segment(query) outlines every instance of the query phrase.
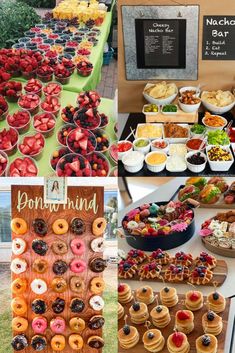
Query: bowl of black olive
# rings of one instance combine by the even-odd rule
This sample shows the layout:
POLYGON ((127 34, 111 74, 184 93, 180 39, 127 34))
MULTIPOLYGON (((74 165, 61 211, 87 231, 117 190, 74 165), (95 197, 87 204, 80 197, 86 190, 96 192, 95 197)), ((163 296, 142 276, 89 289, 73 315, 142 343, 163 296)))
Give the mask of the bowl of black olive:
POLYGON ((207 159, 206 155, 202 152, 199 152, 191 151, 187 153, 185 158, 186 158, 187 167, 190 171, 194 173, 198 173, 202 172, 205 168, 206 167, 207 159))

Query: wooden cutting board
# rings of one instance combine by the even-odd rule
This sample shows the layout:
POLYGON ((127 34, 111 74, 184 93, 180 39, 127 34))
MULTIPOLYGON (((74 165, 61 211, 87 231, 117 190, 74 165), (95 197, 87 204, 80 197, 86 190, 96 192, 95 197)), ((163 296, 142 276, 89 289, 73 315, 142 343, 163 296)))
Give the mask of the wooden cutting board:
MULTIPOLYGON (((21 237, 27 242, 27 251, 19 256, 27 261, 28 266, 26 272, 19 275, 12 274, 12 281, 18 277, 27 279, 29 286, 28 290, 22 295, 28 304, 28 308, 27 315, 23 315, 29 321, 29 327, 25 333, 29 343, 34 334, 31 325, 32 319, 37 316, 31 309, 31 304, 34 299, 40 298, 46 301, 48 309, 42 316, 46 317, 48 322, 48 327, 44 335, 47 340, 47 348, 42 352, 49 353, 54 353, 49 343, 53 335, 50 329, 49 323, 53 317, 60 316, 64 318, 66 322, 66 331, 63 333, 66 338, 66 347, 62 353, 71 353, 75 351, 70 348, 68 344, 68 337, 72 332, 69 327, 69 319, 78 316, 85 320, 86 324, 86 328, 81 334, 84 341, 84 347, 78 352, 83 353, 94 353, 94 349, 90 348, 86 343, 89 336, 95 335, 102 336, 102 329, 98 330, 92 331, 87 327, 87 321, 94 315, 103 313, 95 311, 89 306, 89 298, 93 295, 89 289, 90 280, 94 277, 101 276, 102 274, 93 273, 89 268, 88 264, 90 260, 95 257, 102 257, 102 253, 94 253, 90 248, 90 242, 95 238, 91 231, 91 227, 93 220, 99 217, 103 217, 104 207, 104 189, 101 187, 68 187, 68 205, 51 205, 52 208, 45 207, 43 200, 43 187, 39 186, 12 186, 11 194, 12 196, 12 218, 19 217, 25 219, 28 225, 28 232, 21 237), (62 293, 55 293, 50 287, 51 281, 56 276, 52 270, 52 266, 55 261, 59 259, 65 260, 68 265, 77 256, 72 253, 69 243, 76 236, 69 231, 65 234, 60 236, 56 235, 52 232, 52 225, 55 220, 61 218, 66 219, 69 224, 74 217, 80 217, 86 224, 86 232, 78 237, 84 240, 86 247, 84 255, 78 258, 84 260, 87 264, 87 270, 82 274, 85 282, 85 289, 83 294, 79 295, 71 291, 69 285, 69 281, 70 277, 76 275, 68 269, 63 276, 68 284, 68 288, 66 292, 62 293), (33 231, 32 223, 35 218, 43 218, 46 222, 48 226, 48 234, 43 237, 36 236, 33 231), (34 278, 40 278, 46 281, 49 289, 42 295, 38 295, 33 293, 30 288, 30 284, 34 278), (49 247, 55 239, 60 239, 66 242, 68 246, 68 252, 64 255, 55 255, 49 247), (32 250, 31 243, 36 238, 41 239, 47 243, 49 248, 45 256, 39 256, 32 250), (39 275, 32 271, 32 264, 36 258, 40 258, 45 259, 48 263, 49 267, 46 273, 39 275), (69 307, 70 302, 73 297, 79 297, 85 302, 85 308, 82 313, 72 313, 69 307), (55 314, 51 308, 51 303, 58 297, 63 298, 66 302, 64 311, 60 314, 55 314), (79 202, 84 201, 83 205, 79 202)), ((36 353, 30 346, 20 352, 27 353, 36 353)), ((13 233, 12 238, 19 237, 13 233)), ((13 254, 12 259, 19 257, 13 254)), ((100 353, 102 349, 96 351, 100 353)), ((13 332, 14 337, 17 333, 13 332)))
MULTIPOLYGON (((213 286, 213 282, 217 282, 217 286, 221 286, 224 282, 226 280, 228 271, 227 264, 224 260, 217 260, 217 266, 213 269, 212 270, 214 274, 214 275, 211 281, 204 285, 207 286, 213 286)), ((144 281, 149 282, 161 282, 163 281, 159 278, 156 278, 152 279, 144 279, 144 281)), ((140 280, 140 275, 136 274, 131 278, 126 278, 129 280, 140 280)), ((162 274, 164 278, 164 273, 168 265, 164 265, 166 266, 162 266, 162 274)), ((139 269, 143 264, 147 264, 148 262, 149 261, 144 261, 141 265, 137 265, 139 269)), ((187 284, 189 280, 185 280, 181 282, 176 282, 178 283, 182 283, 187 284)), ((191 268, 190 266, 190 271, 193 270, 194 266, 192 266, 191 268)), ((173 283, 166 280, 165 281, 166 282, 171 283, 173 283)))
MULTIPOLYGON (((195 344, 196 338, 204 334, 203 329, 201 324, 201 320, 202 316, 207 310, 205 304, 204 307, 198 311, 194 312, 194 330, 187 336, 190 344, 190 353, 196 353, 196 349, 195 344)), ((224 350, 226 334, 227 329, 229 312, 230 306, 230 299, 226 299, 226 308, 224 312, 219 315, 223 318, 223 329, 220 335, 217 336, 218 342, 218 348, 217 353, 225 353, 224 350)), ((171 317, 171 321, 169 325, 161 331, 166 341, 169 335, 173 333, 175 320, 175 313, 179 310, 185 309, 184 303, 185 296, 179 293, 179 300, 178 304, 174 307, 169 309, 171 317)), ((143 325, 134 325, 138 329, 140 336, 140 340, 136 346, 128 350, 124 349, 119 346, 118 353, 147 353, 147 351, 144 347, 142 341, 142 337, 147 328, 143 325)), ((129 314, 129 308, 133 303, 133 301, 124 306, 125 311, 125 315, 129 315, 128 316, 127 324, 132 325, 129 314)), ((124 317, 118 321, 118 329, 122 328, 124 324, 124 317)), ((148 306, 149 312, 157 305, 156 301, 148 306)), ((160 353, 168 353, 166 342, 164 348, 160 353)), ((156 328, 152 324, 150 328, 156 328)), ((206 301, 206 297, 204 297, 204 304, 206 301)), ((155 292, 155 296, 160 293, 155 292)))

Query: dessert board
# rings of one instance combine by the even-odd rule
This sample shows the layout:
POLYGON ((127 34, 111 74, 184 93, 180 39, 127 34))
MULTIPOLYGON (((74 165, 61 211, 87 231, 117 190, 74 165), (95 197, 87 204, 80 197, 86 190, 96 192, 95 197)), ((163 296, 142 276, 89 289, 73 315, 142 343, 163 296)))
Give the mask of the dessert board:
MULTIPOLYGON (((21 256, 12 254, 12 260, 18 257, 26 260, 27 264, 26 271, 18 275, 12 272, 12 282, 17 278, 26 279, 28 283, 28 289, 22 294, 13 294, 13 299, 17 296, 23 297, 27 305, 27 312, 24 316, 28 321, 28 328, 24 333, 28 340, 28 347, 23 349, 22 352, 27 353, 31 353, 36 351, 30 346, 31 339, 35 334, 31 326, 33 318, 40 316, 46 318, 48 325, 46 331, 41 335, 46 338, 47 346, 43 351, 47 353, 55 352, 50 346, 51 338, 55 335, 50 328, 50 321, 58 316, 63 318, 66 324, 64 332, 61 333, 65 338, 66 345, 62 352, 67 353, 76 352, 69 345, 68 338, 71 334, 76 332, 72 331, 69 325, 69 320, 73 317, 77 317, 82 318, 85 322, 85 329, 78 333, 82 336, 84 344, 78 352, 85 353, 94 352, 94 348, 91 348, 87 343, 88 338, 95 335, 102 338, 102 328, 95 330, 91 330, 87 324, 91 317, 95 315, 102 315, 102 310, 96 311, 90 306, 89 301, 94 294, 91 290, 90 283, 92 278, 97 277, 102 278, 102 272, 96 273, 91 270, 90 263, 91 259, 98 258, 103 258, 102 253, 94 252, 91 250, 90 243, 95 237, 92 232, 92 222, 99 217, 103 217, 104 205, 104 189, 101 187, 68 187, 67 205, 50 204, 44 204, 43 199, 43 187, 39 186, 12 186, 11 194, 12 196, 12 219, 18 217, 22 218, 27 222, 28 230, 24 235, 17 235, 12 232, 12 236, 13 240, 20 237, 28 244, 26 250, 21 256), (56 260, 63 260, 69 265, 73 259, 83 260, 87 265, 82 273, 72 273, 70 265, 64 275, 58 275, 67 281, 67 289, 62 293, 55 292, 52 287, 52 280, 57 276, 53 270, 52 266, 56 260), (59 219, 65 219, 71 227, 71 222, 74 217, 82 219, 85 225, 85 230, 81 235, 77 235, 69 229, 65 234, 61 235, 54 234, 52 227, 53 222, 59 219), (48 230, 45 236, 37 236, 33 230, 32 221, 39 217, 47 223, 48 230), (32 249, 31 244, 33 239, 39 239, 45 241, 48 246, 48 250, 44 256, 37 255, 32 249), (36 294, 31 290, 30 285, 35 278, 39 278, 43 280, 47 283, 47 291, 42 294, 36 294), (63 240, 67 245, 68 252, 63 255, 55 254, 52 250, 51 246, 54 240, 63 240), (74 238, 83 240, 85 246, 84 253, 80 256, 73 254, 70 243, 74 238), (41 299, 45 301, 47 306, 46 312, 41 315, 36 314, 32 311, 31 304, 36 299, 41 299), (33 263, 37 259, 42 259, 47 261, 48 267, 45 273, 39 274, 33 271, 32 267, 33 263), (70 283, 71 276, 79 276, 83 281, 83 290, 78 293, 71 290, 70 283), (73 298, 80 298, 85 304, 84 309, 80 312, 75 313, 70 310, 70 303, 73 298), (65 306, 64 311, 58 314, 52 310, 52 304, 56 298, 62 298, 65 302, 65 306)), ((14 337, 18 332, 13 331, 14 337)), ((96 351, 101 352, 102 348, 96 351)), ((14 312, 13 317, 17 316, 14 312)), ((98 295, 102 296, 102 292, 98 295)))
MULTIPOLYGON (((129 314, 129 307, 134 303, 133 299, 130 303, 123 305, 125 312, 124 316, 120 319, 118 325, 118 329, 121 329, 124 325, 124 318, 126 314, 128 316, 127 323, 136 327, 140 335, 140 339, 137 345, 127 350, 124 349, 119 346, 118 351, 120 353, 140 353, 147 352, 144 347, 142 341, 142 336, 147 330, 144 324, 139 325, 135 325, 131 322, 129 314)), ((190 353, 196 353, 196 349, 195 344, 196 338, 204 334, 201 322, 201 318, 203 314, 208 311, 205 306, 203 308, 197 311, 194 311, 194 330, 188 335, 187 335, 190 346, 190 353)), ((179 300, 177 305, 169 309, 171 318, 171 321, 167 327, 160 329, 166 341, 168 336, 174 332, 175 313, 179 310, 185 309, 183 302, 186 296, 182 294, 178 294, 179 300)), ((227 329, 229 312, 231 300, 228 297, 226 300, 226 307, 224 313, 218 314, 222 317, 223 323, 223 329, 219 336, 217 336, 218 340, 218 348, 217 353, 224 353, 224 350, 226 334, 227 329)), ((149 313, 157 304, 155 300, 152 304, 148 305, 148 309, 149 313)), ((165 345, 161 353, 168 353, 168 350, 165 343, 165 345)), ((204 302, 206 301, 206 297, 204 297, 204 302)), ((155 327, 151 325, 150 329, 155 327)), ((158 295, 158 293, 156 292, 153 294, 158 295)))

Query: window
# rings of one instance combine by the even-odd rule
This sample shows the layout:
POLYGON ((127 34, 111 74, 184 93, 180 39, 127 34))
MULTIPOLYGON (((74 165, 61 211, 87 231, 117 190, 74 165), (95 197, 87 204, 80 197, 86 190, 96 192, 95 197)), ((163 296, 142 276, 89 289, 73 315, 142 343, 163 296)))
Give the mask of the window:
POLYGON ((11 211, 11 196, 10 191, 1 191, 0 194, 0 242, 3 243, 7 242, 11 242, 11 231, 10 227, 11 211))
POLYGON ((105 210, 104 215, 107 221, 107 225, 105 235, 105 239, 108 240, 114 240, 116 239, 117 219, 118 205, 117 196, 117 192, 115 191, 105 191, 104 196, 104 208, 105 210))

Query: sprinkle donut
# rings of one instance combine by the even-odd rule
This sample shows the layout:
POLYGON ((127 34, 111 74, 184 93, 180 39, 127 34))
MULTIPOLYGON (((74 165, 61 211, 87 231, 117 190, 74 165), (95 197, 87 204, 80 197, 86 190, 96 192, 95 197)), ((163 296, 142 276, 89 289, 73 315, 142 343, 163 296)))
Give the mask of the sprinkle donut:
POLYGON ((62 277, 55 277, 52 281, 51 286, 53 290, 54 291, 58 293, 62 293, 66 291, 67 289, 67 285, 66 280, 62 277))
POLYGON ((99 252, 103 252, 104 250, 104 239, 102 237, 98 237, 98 238, 92 240, 90 246, 92 250, 93 251, 98 253, 99 252))
POLYGON ((33 271, 37 273, 42 274, 46 272, 48 268, 48 264, 46 260, 42 259, 36 259, 33 263, 32 267, 33 271))
POLYGON ((99 258, 95 258, 90 261, 89 265, 91 270, 96 273, 99 273, 104 271, 107 265, 105 260, 104 259, 97 257, 99 258))
POLYGON ((82 349, 83 345, 83 339, 80 335, 76 334, 71 334, 68 339, 69 345, 73 350, 78 351, 82 349))
POLYGON ((47 345, 47 342, 45 337, 40 335, 37 335, 33 336, 31 340, 31 344, 32 348, 36 351, 41 351, 45 349, 47 345))
POLYGON ((86 263, 84 261, 75 259, 70 263, 70 268, 72 272, 77 273, 81 273, 85 271, 87 267, 86 263))
POLYGON ((76 238, 72 240, 70 244, 71 249, 73 253, 74 254, 80 256, 84 254, 85 250, 85 244, 83 240, 76 238))
POLYGON ((71 223, 71 230, 74 234, 78 235, 82 235, 85 231, 85 225, 82 219, 78 218, 74 218, 71 223))
POLYGON ((27 224, 25 220, 21 218, 14 218, 13 220, 12 218, 11 225, 11 229, 13 232, 14 233, 18 235, 23 235, 27 232, 28 228, 27 224))
POLYGON ((68 248, 66 243, 64 241, 60 240, 57 240, 53 242, 51 247, 53 252, 57 255, 63 255, 67 253, 68 252, 68 248))
POLYGON ((80 332, 84 330, 85 328, 85 322, 82 318, 76 317, 74 317, 70 319, 69 324, 71 331, 76 332, 80 332))
POLYGON ((65 320, 61 317, 57 317, 53 319, 52 319, 50 323, 50 327, 52 332, 59 334, 63 333, 64 332, 66 327, 65 320))
POLYGON ((45 236, 47 234, 48 230, 46 222, 42 219, 40 218, 36 218, 33 222, 33 228, 35 233, 40 236, 45 236))
POLYGON ((32 281, 30 287, 31 285, 31 290, 36 294, 40 294, 38 295, 45 293, 47 290, 47 285, 45 281, 41 279, 37 279, 37 278, 32 281))
POLYGON ((20 351, 27 347, 28 345, 28 341, 25 335, 21 334, 22 335, 18 335, 14 337, 13 338, 11 344, 14 350, 16 351, 20 351))
POLYGON ((65 337, 62 335, 56 335, 52 337, 51 342, 51 348, 55 351, 60 351, 64 350, 66 342, 65 344, 65 337))
POLYGON ((103 292, 105 287, 105 283, 103 279, 100 277, 95 277, 91 280, 90 285, 90 291, 95 294, 99 294, 103 292))
POLYGON ((26 279, 18 278, 17 278, 12 282, 11 287, 11 289, 14 294, 21 294, 25 292, 27 288, 27 286, 28 284, 26 279))
POLYGON ((82 299, 78 298, 74 298, 74 300, 73 298, 70 304, 70 308, 73 313, 79 313, 83 311, 85 307, 85 305, 82 299))
POLYGON ((47 306, 44 300, 40 299, 36 299, 32 302, 31 306, 32 310, 35 314, 44 314, 46 312, 47 308, 47 306))
POLYGON ((19 297, 15 297, 11 302, 11 308, 14 313, 19 316, 20 316, 24 315, 27 311, 27 304, 25 300, 23 298, 19 297))
POLYGON ((83 278, 82 278, 78 276, 74 276, 70 278, 70 287, 72 291, 78 293, 82 293, 85 289, 85 284, 83 278))
POLYGON ((13 259, 11 263, 11 267, 10 267, 12 272, 18 275, 19 274, 25 272, 27 267, 27 263, 24 259, 16 258, 14 259, 13 259))
POLYGON ((104 301, 101 296, 95 295, 90 298, 89 303, 91 307, 94 311, 99 311, 103 309, 104 307, 104 301))
POLYGON ((16 255, 20 255, 24 253, 26 249, 26 242, 21 238, 15 238, 14 240, 13 238, 12 247, 12 252, 16 255))
POLYGON ((100 217, 96 219, 95 219, 92 224, 92 231, 93 235, 98 236, 104 235, 103 234, 106 228, 107 223, 105 218, 100 217))
POLYGON ((45 256, 48 250, 48 246, 47 243, 42 240, 36 239, 34 239, 32 243, 32 248, 36 254, 43 256, 45 256))
POLYGON ((67 232, 69 228, 68 222, 64 219, 59 219, 55 221, 52 225, 53 232, 58 235, 62 235, 66 233, 67 233, 67 232))
POLYGON ((16 332, 21 333, 26 331, 28 327, 28 320, 22 317, 18 316, 16 317, 14 317, 12 321, 12 330, 16 332))
POLYGON ((32 322, 32 328, 35 333, 39 334, 43 334, 47 328, 48 324, 47 323, 47 319, 43 317, 35 317, 32 322))

